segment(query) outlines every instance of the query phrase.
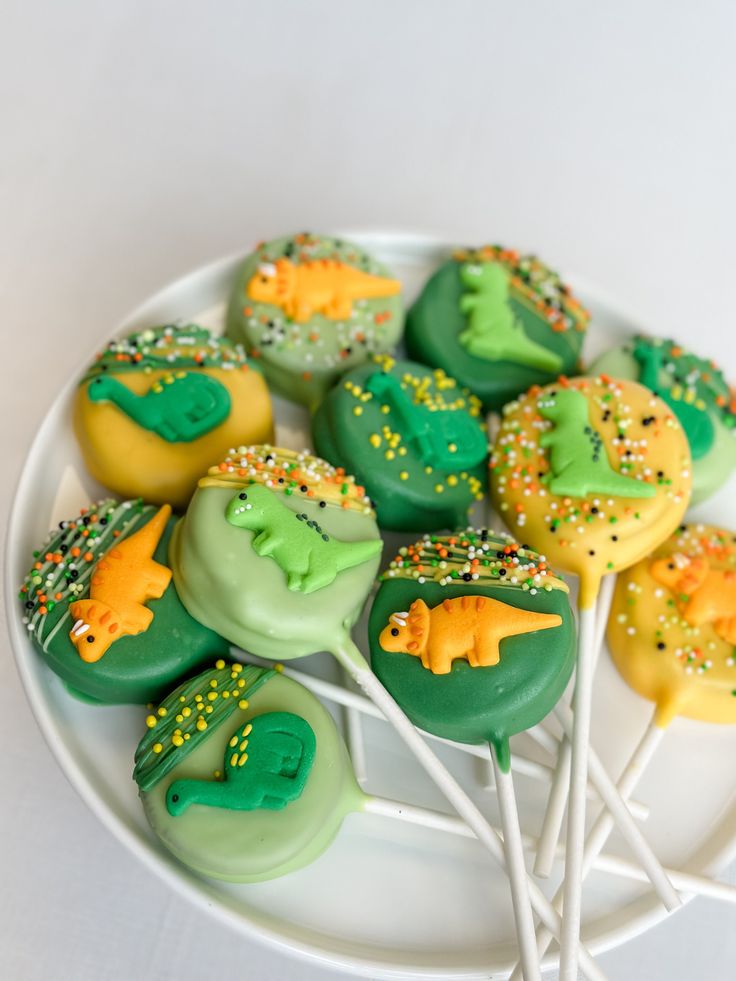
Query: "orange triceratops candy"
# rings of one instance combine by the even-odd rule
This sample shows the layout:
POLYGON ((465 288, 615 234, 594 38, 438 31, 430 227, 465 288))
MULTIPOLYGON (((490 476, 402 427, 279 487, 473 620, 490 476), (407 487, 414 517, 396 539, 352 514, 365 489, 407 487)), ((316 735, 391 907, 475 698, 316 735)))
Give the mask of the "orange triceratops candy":
POLYGON ((692 557, 675 552, 671 557, 654 560, 650 568, 653 578, 672 592, 679 611, 691 627, 712 623, 717 634, 728 643, 736 645, 736 573, 731 570, 719 570, 711 568, 707 559, 703 557, 692 557))
POLYGON ((502 638, 560 626, 563 620, 556 614, 545 614, 524 610, 484 596, 466 595, 445 601, 431 609, 420 598, 413 603, 408 612, 392 614, 379 639, 381 647, 388 652, 407 653, 420 657, 423 666, 436 674, 448 674, 455 659, 466 658, 471 667, 496 665, 500 659, 499 643, 502 638))

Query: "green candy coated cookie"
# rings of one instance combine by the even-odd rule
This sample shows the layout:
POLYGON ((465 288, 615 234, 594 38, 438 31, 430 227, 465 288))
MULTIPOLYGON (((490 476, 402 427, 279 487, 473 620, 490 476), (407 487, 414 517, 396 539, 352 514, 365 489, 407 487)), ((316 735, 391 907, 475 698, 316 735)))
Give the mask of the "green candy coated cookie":
POLYGON ((313 417, 313 438, 317 452, 332 463, 354 473, 366 490, 376 510, 381 528, 410 531, 452 529, 467 522, 469 509, 483 497, 487 484, 487 438, 479 401, 440 370, 408 361, 395 361, 385 354, 351 372, 332 389, 313 417))
POLYGON ((574 668, 576 633, 566 585, 547 571, 538 553, 518 546, 507 536, 470 529, 450 537, 427 536, 415 545, 403 550, 384 575, 370 613, 369 634, 372 669, 416 726, 443 737, 471 744, 489 742, 495 747, 502 769, 509 770, 509 737, 533 726, 547 715, 563 692, 574 668), (447 673, 436 673, 422 663, 427 657, 431 663, 437 655, 454 658, 447 673), (497 643, 497 664, 470 666, 478 652, 489 654, 497 643), (415 653, 388 650, 383 647, 406 647, 405 636, 415 653), (467 655, 468 631, 477 630, 467 655))
MULTIPOLYGON (((149 627, 136 635, 122 636, 115 640, 98 660, 89 663, 81 658, 70 637, 74 621, 69 611, 70 604, 89 599, 91 578, 97 563, 113 545, 119 545, 150 521, 159 510, 138 500, 120 503, 110 499, 91 505, 76 518, 63 522, 34 556, 35 561, 24 582, 20 595, 30 636, 49 667, 61 677, 74 694, 85 700, 107 704, 144 703, 159 697, 184 675, 222 651, 223 641, 219 635, 193 619, 182 605, 172 582, 161 596, 144 604, 154 615, 149 627)), ((170 518, 152 556, 157 563, 166 566, 168 548, 175 521, 170 518)))
POLYGON ((226 336, 244 345, 253 356, 259 358, 270 387, 285 398, 314 408, 342 374, 363 362, 371 353, 389 350, 398 342, 403 324, 403 309, 399 284, 387 268, 351 242, 305 233, 263 243, 247 258, 237 274, 227 314, 226 336))
POLYGON ((693 459, 691 505, 698 504, 716 492, 736 470, 736 413, 727 381, 715 363, 698 357, 670 340, 635 335, 627 342, 611 349, 595 360, 587 369, 588 375, 601 375, 637 381, 658 394, 667 404, 682 426, 688 439, 693 459))
POLYGON ((561 374, 575 374, 589 316, 556 274, 533 256, 522 256, 496 246, 487 246, 480 249, 459 251, 433 274, 407 315, 405 340, 408 353, 415 360, 445 370, 480 399, 486 412, 499 410, 507 402, 534 384, 546 384, 561 374), (496 296, 492 296, 490 278, 483 275, 484 266, 500 264, 508 275, 508 317, 498 317, 496 296), (487 278, 489 282, 488 292, 483 289, 487 278))
POLYGON ((346 639, 371 588, 380 562, 381 542, 373 511, 363 492, 352 480, 313 456, 265 447, 241 447, 201 480, 187 511, 174 533, 169 556, 177 589, 188 612, 235 644, 255 654, 282 660, 340 646, 346 639), (258 501, 257 531, 231 522, 240 518, 234 511, 250 502, 239 497, 255 486, 252 499, 258 501))
POLYGON ((136 774, 147 819, 165 846, 182 862, 199 873, 232 882, 257 882, 271 879, 310 864, 330 845, 347 813, 362 809, 364 797, 355 781, 347 752, 331 717, 315 697, 299 684, 275 672, 220 661, 215 667, 173 692, 163 704, 163 720, 157 713, 148 718, 150 728, 137 752, 136 774), (257 782, 271 779, 273 788, 290 798, 275 808, 267 805, 240 809, 221 797, 233 776, 226 774, 227 765, 246 775, 252 762, 251 753, 268 767, 273 775, 256 777, 257 782), (172 798, 190 785, 206 784, 216 791, 211 804, 195 801, 180 810, 172 798), (258 729, 274 729, 274 716, 289 717, 289 746, 282 731, 272 732, 269 750, 269 733, 258 729), (179 723, 165 727, 161 724, 187 707, 191 713, 179 723), (304 756, 312 733, 309 766, 304 756), (165 758, 166 764, 157 769, 155 759, 165 758), (201 705, 213 707, 213 713, 198 710, 201 705), (219 710, 216 725, 210 721, 219 710))

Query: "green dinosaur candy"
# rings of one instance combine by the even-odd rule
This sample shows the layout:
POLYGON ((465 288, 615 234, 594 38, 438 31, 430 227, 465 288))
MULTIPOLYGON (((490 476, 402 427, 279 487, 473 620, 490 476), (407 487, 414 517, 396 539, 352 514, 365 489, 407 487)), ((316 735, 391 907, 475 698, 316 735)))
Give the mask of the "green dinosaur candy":
POLYGON ((469 528, 452 536, 426 536, 411 547, 403 548, 384 574, 370 613, 369 636, 373 671, 416 725, 443 737, 467 743, 493 743, 502 769, 509 770, 509 737, 538 723, 556 703, 570 678, 575 658, 575 629, 566 585, 549 570, 544 559, 528 547, 517 545, 509 536, 469 528))
POLYGON ((265 657, 288 659, 327 649, 334 653, 351 647, 349 633, 371 588, 379 563, 382 544, 368 498, 353 478, 308 454, 260 446, 237 448, 203 478, 173 538, 170 556, 178 591, 191 614, 244 649, 265 657))
POLYGON ((613 348, 596 359, 589 368, 590 374, 603 374, 637 381, 660 396, 667 404, 684 429, 689 442, 693 460, 692 504, 700 503, 718 490, 736 470, 736 407, 723 374, 713 361, 703 359, 679 346, 674 341, 637 335, 621 345, 613 348))
POLYGON ((329 713, 304 687, 275 671, 219 660, 215 666, 177 688, 147 719, 148 730, 137 750, 134 774, 148 821, 165 846, 185 864, 201 874, 234 882, 256 882, 278 877, 313 862, 331 843, 347 813, 363 809, 365 798, 355 780, 347 752, 329 713))
POLYGON ((534 256, 522 255, 496 245, 458 251, 433 274, 407 315, 406 350, 415 360, 447 371, 481 400, 485 411, 495 411, 534 383, 543 384, 561 373, 574 374, 590 316, 558 276, 534 256))
POLYGON ((41 656, 77 696, 103 703, 144 703, 159 696, 181 677, 222 651, 223 642, 219 635, 193 619, 182 606, 166 566, 168 547, 174 524, 167 506, 159 510, 138 500, 121 502, 109 498, 83 509, 78 517, 62 522, 38 551, 21 588, 20 599, 24 609, 24 621, 41 656), (152 571, 160 584, 151 592, 152 571), (106 558, 114 551, 114 563, 106 558))
POLYGON ((319 235, 304 233, 260 244, 243 263, 234 285, 227 316, 227 335, 258 357, 271 388, 289 400, 315 407, 342 374, 365 361, 369 354, 394 348, 403 327, 403 309, 400 294, 401 285, 383 265, 353 243, 319 235))
POLYGON ((455 528, 467 521, 469 508, 483 498, 487 480, 487 437, 479 401, 438 368, 433 370, 417 363, 381 356, 347 374, 327 396, 313 418, 313 436, 317 452, 332 463, 344 467, 363 483, 375 507, 380 526, 387 529, 407 530, 455 528))

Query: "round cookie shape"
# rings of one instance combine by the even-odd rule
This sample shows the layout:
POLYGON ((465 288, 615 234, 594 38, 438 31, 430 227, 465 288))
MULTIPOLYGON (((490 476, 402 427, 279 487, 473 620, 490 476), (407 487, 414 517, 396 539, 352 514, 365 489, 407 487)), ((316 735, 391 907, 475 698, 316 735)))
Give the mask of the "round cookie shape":
POLYGON ((492 742, 504 771, 509 767, 509 736, 528 729, 545 717, 560 697, 570 677, 575 659, 575 628, 566 584, 551 572, 543 556, 514 542, 509 536, 483 530, 468 529, 451 536, 429 536, 402 550, 384 574, 371 610, 369 628, 372 669, 415 724, 442 737, 468 743, 492 742))
POLYGON ((492 244, 476 249, 459 250, 433 274, 407 315, 405 339, 408 353, 415 360, 447 371, 480 399, 486 412, 499 411, 503 405, 534 384, 543 384, 563 373, 575 373, 590 315, 558 276, 537 258, 492 244))
POLYGON ((238 448, 202 478, 187 511, 173 534, 170 557, 178 592, 191 615, 249 652, 281 660, 306 655, 341 643, 356 620, 377 573, 382 544, 370 502, 354 478, 307 453, 257 446, 238 448))
POLYGON ((227 335, 259 359, 270 386, 285 398, 314 408, 342 374, 365 361, 371 353, 389 350, 398 342, 403 324, 403 308, 400 293, 401 285, 384 265, 354 244, 326 236, 303 233, 260 244, 239 269, 227 315, 227 335))
POLYGON ((701 524, 683 525, 648 557, 623 572, 617 582, 607 633, 612 659, 626 683, 642 696, 656 703, 655 723, 663 728, 677 715, 715 723, 736 725, 736 533, 720 528, 701 524))
POLYGON ((637 381, 656 393, 666 402, 681 424, 689 441, 693 460, 693 484, 691 504, 697 504, 715 493, 736 469, 736 404, 723 373, 713 361, 700 358, 673 341, 637 334, 626 342, 601 355, 589 368, 591 374, 603 373, 637 381))
POLYGON ((468 510, 483 497, 487 486, 487 436, 479 401, 440 369, 433 370, 414 362, 400 361, 383 354, 354 370, 339 381, 320 406, 313 418, 313 437, 316 450, 322 457, 356 475, 370 495, 380 527, 405 531, 454 529, 467 523, 468 510))
POLYGON ((232 882, 257 882, 274 878, 309 864, 329 846, 347 813, 362 808, 362 795, 354 779, 349 757, 330 715, 313 695, 296 682, 275 671, 218 660, 213 668, 178 687, 147 719, 148 731, 138 747, 134 773, 147 819, 165 846, 182 862, 199 873, 232 882))
POLYGON ((561 379, 553 385, 535 388, 506 406, 490 462, 492 500, 512 532, 537 546, 558 566, 581 578, 580 602, 584 609, 593 603, 602 575, 623 569, 646 555, 678 526, 690 499, 691 464, 689 448, 684 432, 668 405, 638 383, 601 377, 561 379))
POLYGON ((247 439, 264 442, 274 437, 270 395, 260 370, 246 358, 243 348, 194 324, 149 328, 110 342, 82 378, 74 400, 73 424, 86 466, 94 478, 120 496, 141 497, 153 503, 167 503, 183 511, 203 470, 235 443, 247 439))
POLYGON ((174 524, 168 504, 159 509, 136 500, 121 503, 111 498, 84 508, 78 517, 62 522, 34 555, 34 560, 19 593, 30 638, 50 668, 62 678, 76 696, 106 704, 143 703, 159 697, 183 676, 217 654, 224 645, 219 635, 192 619, 179 601, 167 563, 168 546, 174 524))

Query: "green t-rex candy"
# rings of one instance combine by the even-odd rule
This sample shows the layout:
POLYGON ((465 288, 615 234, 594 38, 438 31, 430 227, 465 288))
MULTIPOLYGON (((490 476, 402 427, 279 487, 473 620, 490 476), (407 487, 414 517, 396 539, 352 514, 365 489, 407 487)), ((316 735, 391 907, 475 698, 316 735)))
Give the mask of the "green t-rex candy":
POLYGON ((304 789, 315 757, 316 741, 312 728, 302 717, 289 712, 270 712, 255 718, 235 731, 229 741, 224 760, 224 780, 206 780, 182 779, 174 781, 168 789, 166 797, 167 809, 172 816, 181 815, 192 804, 246 811, 262 808, 273 810, 283 809, 288 803, 299 798, 304 789))
POLYGON ((552 493, 561 496, 582 497, 592 493, 631 498, 651 498, 656 492, 653 486, 642 481, 624 476, 611 468, 601 436, 590 424, 587 400, 581 392, 570 388, 548 393, 538 404, 538 410, 543 417, 554 423, 554 429, 540 433, 539 445, 548 449, 550 471, 542 478, 552 493))
POLYGON ((218 380, 207 375, 189 372, 166 375, 155 383, 140 397, 112 376, 99 376, 91 382, 88 391, 90 400, 94 402, 110 401, 141 427, 153 432, 168 442, 191 442, 213 429, 228 417, 231 405, 230 393, 218 380))
POLYGON ((226 519, 237 527, 256 532, 251 544, 258 555, 271 557, 285 573, 289 590, 309 593, 329 585, 340 572, 365 562, 382 549, 381 539, 352 542, 343 542, 329 536, 316 520, 310 520, 305 513, 293 511, 279 500, 278 494, 261 485, 253 484, 233 498, 226 507, 226 519))
POLYGON ((463 264, 460 269, 460 277, 463 284, 470 291, 463 294, 460 301, 461 312, 467 316, 469 326, 459 334, 459 341, 471 355, 491 361, 508 361, 545 371, 560 372, 563 364, 560 356, 531 340, 526 334, 520 321, 516 318, 509 302, 509 273, 502 264, 493 262, 463 264))

